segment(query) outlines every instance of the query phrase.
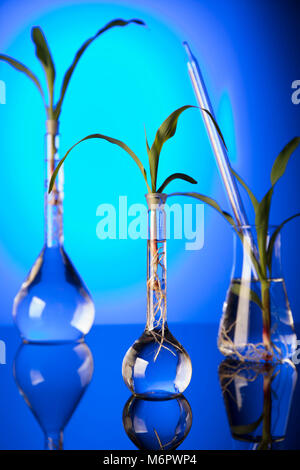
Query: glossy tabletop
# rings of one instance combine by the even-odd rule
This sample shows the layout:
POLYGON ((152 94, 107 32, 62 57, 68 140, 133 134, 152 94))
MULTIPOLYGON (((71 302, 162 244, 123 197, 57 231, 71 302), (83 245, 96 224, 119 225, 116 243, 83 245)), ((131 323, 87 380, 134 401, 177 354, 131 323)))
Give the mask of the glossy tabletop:
POLYGON ((264 426, 264 438, 273 440, 272 448, 291 449, 300 448, 300 384, 296 370, 287 365, 274 369, 240 368, 237 364, 225 363, 215 344, 219 325, 205 324, 169 324, 170 330, 184 346, 191 356, 193 367, 192 381, 182 398, 159 402, 134 400, 122 379, 121 370, 122 359, 127 349, 142 333, 143 325, 95 325, 83 344, 51 346, 22 345, 15 327, 0 327, 0 338, 6 346, 6 364, 0 364, 0 449, 40 449, 64 445, 64 449, 132 450, 137 449, 186 449, 190 450, 213 449, 250 449, 259 447, 264 426), (270 429, 266 431, 266 422, 271 423, 270 429))

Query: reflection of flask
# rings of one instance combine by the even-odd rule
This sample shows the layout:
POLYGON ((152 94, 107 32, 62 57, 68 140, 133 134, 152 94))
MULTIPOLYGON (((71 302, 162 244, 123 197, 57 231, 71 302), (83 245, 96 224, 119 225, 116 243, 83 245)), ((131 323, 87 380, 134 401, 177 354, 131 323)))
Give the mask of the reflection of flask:
POLYGON ((24 344, 19 348, 14 361, 14 373, 16 382, 20 392, 45 434, 45 448, 51 450, 62 449, 63 443, 63 430, 70 419, 92 378, 93 372, 93 358, 90 350, 85 343, 75 344, 46 345, 24 344))
POLYGON ((231 432, 234 439, 245 441, 252 443, 252 449, 272 449, 275 443, 284 440, 288 421, 291 402, 297 378, 297 373, 293 363, 264 364, 240 362, 230 359, 226 359, 219 365, 219 377, 231 432))
POLYGON ((166 194, 157 194, 151 193, 146 196, 148 205, 148 221, 149 225, 148 234, 147 283, 147 321, 145 331, 127 352, 123 361, 122 372, 125 383, 134 394, 145 398, 160 399, 177 396, 185 390, 191 380, 192 368, 189 356, 185 350, 169 331, 167 323, 166 280, 166 214, 164 208, 166 194))
POLYGON ((128 436, 139 449, 144 450, 174 450, 184 441, 190 430, 192 423, 192 412, 189 404, 185 397, 181 396, 170 400, 144 400, 131 396, 125 405, 123 412, 123 426, 128 436))
POLYGON ((45 207, 45 244, 39 256, 35 262, 14 301, 13 317, 23 339, 30 342, 52 342, 75 341, 80 339, 89 332, 94 320, 94 306, 89 293, 66 253, 63 246, 63 171, 60 171, 52 192, 48 195, 48 186, 51 176, 59 161, 58 152, 59 139, 57 132, 57 122, 47 120, 46 149, 45 207))

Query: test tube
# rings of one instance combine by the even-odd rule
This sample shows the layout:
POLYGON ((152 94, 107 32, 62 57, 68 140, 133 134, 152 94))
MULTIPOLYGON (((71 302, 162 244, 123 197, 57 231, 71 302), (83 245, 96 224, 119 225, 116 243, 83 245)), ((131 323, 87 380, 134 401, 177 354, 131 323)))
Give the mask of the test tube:
POLYGON ((203 109, 208 110, 215 119, 213 110, 207 91, 197 60, 193 55, 187 42, 183 43, 188 57, 188 71, 192 84, 200 109, 207 132, 209 137, 216 161, 233 213, 238 226, 244 226, 248 225, 247 217, 245 211, 234 176, 231 171, 231 167, 227 151, 221 138, 211 118, 203 109))

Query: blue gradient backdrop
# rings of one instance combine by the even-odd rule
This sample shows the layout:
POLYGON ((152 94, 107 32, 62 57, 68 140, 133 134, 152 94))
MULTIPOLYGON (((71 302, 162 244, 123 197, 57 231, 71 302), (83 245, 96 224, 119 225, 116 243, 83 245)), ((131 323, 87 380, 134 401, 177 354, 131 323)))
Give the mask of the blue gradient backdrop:
MULTIPOLYGON (((156 0, 105 2, 9 0, 0 2, 0 51, 21 60, 43 78, 30 38, 30 28, 39 24, 46 33, 55 61, 59 87, 65 71, 82 42, 113 18, 142 18, 148 25, 148 29, 133 25, 112 30, 101 37, 88 49, 75 72, 66 96, 61 119, 61 154, 77 140, 90 133, 99 132, 124 140, 146 161, 143 124, 152 142, 157 127, 176 107, 196 103, 187 74, 185 54, 181 45, 182 40, 188 40, 199 60, 220 125, 225 135, 234 166, 250 183, 260 198, 268 188, 270 170, 274 158, 288 141, 299 133, 300 105, 291 104, 292 82, 300 78, 299 39, 299 8, 296 1, 258 0, 244 1, 224 0, 156 0)), ((96 209, 101 202, 117 204, 119 195, 128 195, 128 203, 143 202, 144 183, 134 165, 121 150, 102 142, 87 142, 77 149, 65 166, 65 246, 71 258, 87 284, 96 302, 96 323, 123 323, 144 322, 146 306, 145 287, 146 249, 144 240, 99 240, 96 236, 96 209)), ((0 200, 0 322, 11 323, 11 307, 14 296, 43 245, 44 112, 39 94, 28 79, 0 62, 0 79, 5 81, 7 90, 6 105, 0 105, 0 147, 1 169, 0 200)), ((217 215, 205 208, 205 242, 202 251, 184 251, 184 241, 170 241, 168 252, 168 292, 170 321, 218 322, 229 281, 232 259, 231 231, 217 215)), ((174 171, 187 172, 199 180, 198 191, 209 194, 228 206, 201 118, 197 110, 189 110, 181 117, 175 138, 166 144, 161 158, 160 181, 174 171)), ((283 265, 292 309, 296 320, 300 321, 299 260, 299 220, 286 228, 283 239, 283 265)), ((274 224, 300 209, 299 185, 299 149, 290 163, 286 176, 277 188, 272 215, 274 224)), ((189 190, 188 183, 173 183, 173 190, 189 190)))

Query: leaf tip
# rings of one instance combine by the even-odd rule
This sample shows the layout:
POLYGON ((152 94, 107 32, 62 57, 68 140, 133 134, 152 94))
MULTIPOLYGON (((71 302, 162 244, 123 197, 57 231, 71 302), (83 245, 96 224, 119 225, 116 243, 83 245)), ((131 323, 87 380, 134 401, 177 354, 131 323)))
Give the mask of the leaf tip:
POLYGON ((146 23, 142 20, 135 18, 130 21, 140 25, 147 27, 148 27, 146 23))
POLYGON ((38 26, 33 26, 31 29, 31 36, 33 40, 35 38, 33 37, 37 34, 35 33, 41 32, 41 28, 38 26))

